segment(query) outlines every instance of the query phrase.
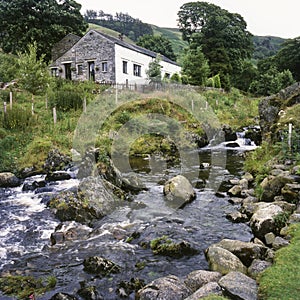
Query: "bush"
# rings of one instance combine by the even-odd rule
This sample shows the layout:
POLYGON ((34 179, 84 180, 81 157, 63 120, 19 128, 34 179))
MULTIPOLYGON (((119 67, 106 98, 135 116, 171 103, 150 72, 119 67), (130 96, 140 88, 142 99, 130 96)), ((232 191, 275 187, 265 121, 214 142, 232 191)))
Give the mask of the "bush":
POLYGON ((3 128, 10 130, 14 130, 16 129, 24 131, 28 128, 33 125, 35 119, 32 115, 31 110, 25 108, 21 108, 15 105, 11 111, 8 107, 6 114, 3 114, 2 120, 2 124, 3 128))
POLYGON ((51 108, 55 107, 60 110, 67 111, 72 110, 70 109, 78 110, 82 108, 83 106, 83 96, 77 92, 76 91, 64 90, 59 90, 49 95, 49 104, 51 108))

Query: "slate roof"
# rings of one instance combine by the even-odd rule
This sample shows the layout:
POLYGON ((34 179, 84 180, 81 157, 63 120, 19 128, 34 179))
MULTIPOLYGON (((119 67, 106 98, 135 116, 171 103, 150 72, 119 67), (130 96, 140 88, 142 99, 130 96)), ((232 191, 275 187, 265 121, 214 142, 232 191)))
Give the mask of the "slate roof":
MULTIPOLYGON (((97 30, 94 30, 94 29, 90 31, 94 31, 103 36, 112 42, 116 44, 134 51, 144 54, 153 58, 156 58, 157 54, 157 53, 139 46, 136 46, 138 45, 128 43, 122 40, 109 35, 103 33, 97 30)), ((172 64, 179 66, 178 65, 176 62, 170 59, 163 55, 161 55, 161 59, 166 62, 172 64)))

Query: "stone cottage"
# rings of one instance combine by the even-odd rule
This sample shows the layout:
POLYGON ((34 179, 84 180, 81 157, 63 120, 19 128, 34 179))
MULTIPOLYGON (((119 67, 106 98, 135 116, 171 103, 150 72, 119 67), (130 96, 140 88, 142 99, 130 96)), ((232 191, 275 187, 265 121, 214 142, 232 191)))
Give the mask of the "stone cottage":
MULTIPOLYGON (((120 84, 145 84, 149 82, 146 73, 150 62, 156 58, 157 53, 151 51, 130 43, 123 41, 122 37, 116 38, 95 30, 90 30, 81 38, 75 35, 69 34, 52 48, 52 59, 51 72, 53 76, 58 76, 66 79, 83 81, 90 80, 101 83, 120 84)), ((161 63, 162 77, 170 77, 175 73, 180 73, 181 69, 177 63, 162 55, 161 63)))

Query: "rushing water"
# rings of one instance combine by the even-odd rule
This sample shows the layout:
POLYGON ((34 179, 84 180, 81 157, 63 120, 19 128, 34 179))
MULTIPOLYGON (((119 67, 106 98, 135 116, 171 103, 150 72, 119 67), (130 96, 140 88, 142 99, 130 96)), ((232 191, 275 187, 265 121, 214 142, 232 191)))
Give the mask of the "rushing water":
MULTIPOLYGON (((94 229, 73 223, 67 225, 71 227, 75 225, 76 230, 81 232, 75 240, 66 242, 62 244, 50 245, 50 235, 60 223, 41 201, 54 193, 74 187, 78 184, 76 179, 51 184, 45 188, 34 192, 22 192, 22 187, 10 189, 0 189, 0 216, 1 220, 0 241, 0 271, 15 274, 33 275, 39 277, 55 276, 57 280, 57 288, 37 299, 50 299, 53 294, 60 292, 75 294, 80 287, 80 282, 87 282, 97 287, 105 299, 118 299, 115 292, 119 282, 123 280, 129 281, 133 277, 144 279, 146 283, 156 278, 171 274, 181 277, 196 269, 207 269, 208 266, 203 251, 211 244, 227 238, 249 241, 252 236, 249 227, 244 224, 233 224, 225 218, 226 214, 234 209, 228 201, 228 197, 225 192, 229 186, 228 181, 235 176, 241 175, 243 163, 243 150, 232 150, 225 151, 220 149, 221 155, 225 155, 227 159, 225 167, 217 169, 214 176, 223 180, 218 194, 207 187, 210 169, 199 170, 199 165, 190 167, 186 174, 193 174, 195 188, 197 195, 196 200, 181 209, 176 209, 167 205, 163 195, 163 181, 181 172, 179 165, 169 167, 167 171, 163 168, 155 168, 155 172, 151 172, 148 161, 140 159, 131 162, 132 167, 149 189, 136 195, 132 201, 115 210, 112 214, 97 222, 94 229), (200 252, 195 255, 178 259, 153 255, 150 249, 141 247, 138 242, 147 241, 165 235, 177 241, 185 240, 200 252), (112 260, 122 268, 121 273, 105 278, 95 277, 84 272, 82 263, 85 258, 97 255, 112 260), (140 234, 139 238, 131 243, 125 243, 126 238, 135 232, 140 234)), ((199 151, 200 161, 211 163, 211 153, 209 149, 199 151)), ((44 176, 36 176, 25 180, 30 182, 44 180, 44 176)), ((135 299, 133 294, 130 299, 135 299)))

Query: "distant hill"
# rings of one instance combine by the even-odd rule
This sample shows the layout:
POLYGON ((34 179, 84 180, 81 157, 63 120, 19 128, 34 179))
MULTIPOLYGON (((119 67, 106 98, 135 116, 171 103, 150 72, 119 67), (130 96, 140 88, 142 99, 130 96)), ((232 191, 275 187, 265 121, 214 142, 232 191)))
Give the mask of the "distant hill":
POLYGON ((266 58, 275 55, 279 50, 281 46, 281 45, 287 40, 279 37, 267 36, 253 36, 253 41, 255 49, 253 54, 253 58, 257 60, 266 58))
MULTIPOLYGON (((254 49, 253 58, 255 61, 269 57, 276 54, 279 50, 281 46, 287 39, 271 36, 253 36, 254 49)), ((184 50, 188 45, 188 43, 182 40, 181 33, 178 28, 167 28, 159 27, 155 25, 151 25, 154 35, 162 35, 170 40, 173 50, 177 57, 179 57, 183 54, 184 50)), ((120 33, 111 29, 101 26, 95 24, 89 23, 89 29, 95 29, 106 34, 116 37, 118 37, 120 33)), ((135 42, 126 36, 124 36, 124 40, 129 43, 133 43, 135 42)))

